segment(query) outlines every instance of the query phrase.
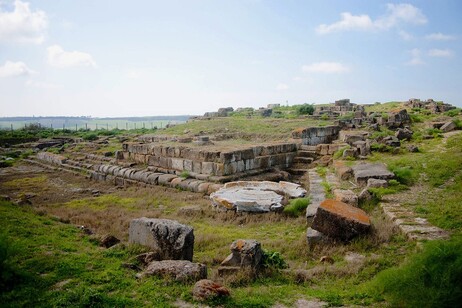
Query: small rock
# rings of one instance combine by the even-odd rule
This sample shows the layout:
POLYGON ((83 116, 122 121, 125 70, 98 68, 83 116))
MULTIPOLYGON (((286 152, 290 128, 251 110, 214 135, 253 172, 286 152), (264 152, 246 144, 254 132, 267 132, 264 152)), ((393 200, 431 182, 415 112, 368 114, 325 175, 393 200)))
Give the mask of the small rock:
POLYGON ((308 246, 309 250, 312 250, 316 245, 320 243, 327 242, 328 240, 328 238, 322 233, 318 231, 313 229, 311 227, 307 229, 307 234, 306 234, 308 246))
POLYGON ((136 256, 135 259, 144 266, 145 266, 153 261, 159 261, 161 260, 161 256, 158 253, 154 252, 146 252, 148 253, 143 253, 136 256))
POLYGON ((415 153, 419 152, 419 148, 417 146, 413 145, 409 145, 407 148, 409 152, 415 153))
POLYGON ((339 201, 349 204, 353 206, 358 206, 358 197, 353 191, 349 190, 347 190, 335 189, 333 192, 336 200, 339 201))
POLYGON ((106 235, 102 237, 100 241, 100 246, 107 248, 111 247, 119 243, 120 241, 120 240, 112 235, 106 235))
POLYGON ((208 300, 217 297, 222 297, 229 296, 230 294, 229 290, 220 284, 211 280, 203 279, 196 282, 194 286, 192 291, 194 299, 200 301, 208 300))
POLYGON ((328 263, 333 264, 334 262, 334 261, 331 257, 327 256, 322 256, 320 259, 320 263, 328 263))
POLYGON ((84 234, 88 235, 92 235, 95 233, 92 230, 87 227, 82 225, 83 226, 78 226, 78 227, 84 234))
POLYGON ((407 128, 402 128, 404 129, 398 128, 396 132, 395 133, 395 137, 400 140, 411 140, 411 139, 413 135, 413 131, 407 128))
POLYGON ((373 178, 369 178, 367 182, 367 188, 377 188, 386 187, 388 186, 388 182, 386 180, 382 180, 373 178))
POLYGON ((203 214, 203 211, 200 206, 184 206, 186 207, 182 207, 178 210, 178 214, 183 216, 192 217, 190 216, 195 216, 203 214))
POLYGON ((347 252, 344 258, 348 263, 362 263, 364 262, 366 257, 363 255, 353 252, 347 252))
POLYGON ((358 200, 359 204, 362 204, 366 202, 371 201, 373 197, 372 195, 367 188, 366 188, 361 191, 361 192, 358 196, 358 200))

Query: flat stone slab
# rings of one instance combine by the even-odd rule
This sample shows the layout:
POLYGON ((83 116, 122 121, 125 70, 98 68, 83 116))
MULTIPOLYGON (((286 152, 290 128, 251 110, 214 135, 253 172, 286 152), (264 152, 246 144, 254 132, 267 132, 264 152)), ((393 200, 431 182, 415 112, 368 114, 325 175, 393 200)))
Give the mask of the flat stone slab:
POLYGON ((159 276, 164 278, 171 279, 182 282, 195 281, 207 278, 207 269, 206 265, 198 263, 194 263, 189 261, 183 260, 165 260, 161 261, 152 261, 145 270, 141 273, 136 276, 140 278, 147 276, 159 276))
POLYGON ((394 174, 387 169, 386 165, 379 163, 360 163, 352 167, 355 180, 358 184, 363 186, 367 184, 368 180, 371 178, 384 180, 388 180, 394 178, 394 174))
POLYGON ((287 182, 251 181, 228 182, 220 189, 210 195, 210 199, 215 207, 228 210, 234 210, 238 212, 250 212, 261 213, 273 211, 279 211, 283 209, 283 201, 285 197, 303 197, 307 192, 299 185, 287 182))
POLYGON ((357 235, 365 233, 370 229, 370 220, 367 214, 362 210, 345 203, 335 200, 327 199, 322 202, 319 207, 313 221, 312 228, 328 236, 341 239, 347 241, 357 235))

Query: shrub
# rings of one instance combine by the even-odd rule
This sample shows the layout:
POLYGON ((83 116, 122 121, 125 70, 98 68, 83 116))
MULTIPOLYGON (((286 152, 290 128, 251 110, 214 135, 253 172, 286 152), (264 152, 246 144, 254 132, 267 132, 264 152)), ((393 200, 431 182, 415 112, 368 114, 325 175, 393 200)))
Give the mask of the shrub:
POLYGON ((186 179, 190 177, 190 173, 188 171, 184 170, 180 173, 180 177, 186 179))
POLYGON ((452 117, 456 116, 460 114, 462 110, 461 108, 456 108, 451 110, 450 110, 445 113, 445 115, 447 115, 451 117, 452 117))
POLYGON ((396 180, 400 183, 406 185, 410 185, 414 183, 415 179, 415 177, 411 167, 406 166, 402 167, 397 166, 393 166, 392 168, 391 166, 391 171, 395 174, 396 180))
POLYGON ((283 269, 288 267, 287 263, 285 261, 282 256, 279 252, 263 250, 262 261, 261 260, 263 268, 283 269))
POLYGON ((87 133, 82 136, 83 139, 89 141, 93 141, 98 139, 98 135, 95 133, 87 133))
POLYGON ((307 198, 299 198, 291 200, 291 201, 288 205, 284 207, 283 213, 289 216, 296 217, 300 216, 301 214, 305 212, 306 209, 310 202, 311 201, 307 198))
POLYGON ((379 273, 372 283, 372 287, 388 300, 392 306, 407 307, 454 307, 459 306, 462 301, 462 236, 448 241, 433 241, 425 243, 423 251, 412 256, 410 260, 405 264, 398 268, 392 268, 379 273))
POLYGON ((302 104, 304 105, 300 105, 297 109, 297 114, 300 115, 304 115, 308 114, 311 115, 313 114, 315 109, 313 105, 311 104, 302 104))

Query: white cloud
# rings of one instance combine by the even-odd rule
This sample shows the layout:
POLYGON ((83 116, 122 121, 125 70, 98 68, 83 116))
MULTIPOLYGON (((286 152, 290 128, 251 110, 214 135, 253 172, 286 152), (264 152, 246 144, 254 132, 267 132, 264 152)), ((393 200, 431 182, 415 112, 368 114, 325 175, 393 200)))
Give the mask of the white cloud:
POLYGON ((26 76, 35 73, 35 72, 28 67, 25 63, 21 62, 16 62, 6 61, 4 65, 0 67, 0 78, 13 77, 22 76, 26 76))
POLYGON ((31 88, 46 89, 55 89, 60 87, 59 85, 52 83, 44 82, 29 80, 25 82, 26 86, 31 88))
POLYGON ((336 62, 316 62, 318 63, 313 63, 309 65, 306 65, 302 66, 302 70, 305 72, 328 73, 342 73, 350 71, 348 67, 340 63, 336 62))
POLYGON ((455 40, 456 38, 455 36, 451 35, 446 35, 442 33, 431 33, 433 34, 426 35, 425 38, 429 40, 446 41, 451 40, 455 40))
POLYGON ((449 49, 432 49, 428 51, 428 55, 432 57, 452 57, 453 55, 453 51, 449 49))
POLYGON ((403 40, 408 41, 412 40, 413 38, 413 36, 405 31, 402 30, 398 32, 399 35, 403 40))
POLYGON ((416 48, 409 51, 409 52, 411 56, 411 60, 410 60, 405 64, 411 66, 416 66, 425 64, 421 56, 421 50, 416 48))
POLYGON ((78 51, 73 51, 69 52, 65 51, 58 45, 54 45, 47 48, 48 54, 48 63, 55 67, 61 68, 65 68, 79 66, 84 66, 97 67, 95 62, 90 54, 78 51))
POLYGON ((419 24, 424 24, 428 21, 420 9, 408 4, 387 4, 387 14, 373 21, 369 15, 354 15, 348 12, 341 13, 341 20, 330 25, 324 24, 319 25, 316 29, 317 34, 328 34, 333 32, 352 31, 371 31, 386 30, 394 27, 401 23, 407 23, 421 25, 419 24))
POLYGON ((17 0, 14 3, 14 10, 9 12, 2 10, 0 2, 0 41, 9 42, 30 43, 39 44, 43 42, 45 37, 45 31, 48 24, 46 12, 39 10, 31 11, 28 3, 17 0))
POLYGON ((319 25, 316 29, 317 33, 322 34, 326 34, 334 32, 346 31, 353 30, 362 30, 364 31, 371 30, 375 27, 371 19, 368 15, 361 15, 355 16, 348 12, 343 12, 345 13, 341 13, 341 20, 335 23, 329 25, 323 24, 319 25))
POLYGON ((288 90, 289 88, 289 86, 288 85, 283 83, 279 83, 276 87, 276 90, 281 91, 288 90))

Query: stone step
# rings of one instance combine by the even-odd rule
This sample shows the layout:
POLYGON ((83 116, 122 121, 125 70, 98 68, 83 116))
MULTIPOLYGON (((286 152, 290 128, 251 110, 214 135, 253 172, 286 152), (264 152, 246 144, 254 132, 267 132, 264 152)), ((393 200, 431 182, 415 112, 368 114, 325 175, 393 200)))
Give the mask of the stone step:
POLYGON ((300 150, 302 151, 298 151, 297 154, 298 157, 317 158, 319 155, 314 151, 310 151, 300 150))
POLYGON ((302 157, 298 156, 294 158, 294 163, 300 163, 309 164, 313 162, 314 160, 314 158, 310 157, 302 157))
POLYGON ((301 145, 300 149, 304 151, 310 151, 315 152, 316 150, 316 146, 305 145, 301 145))

